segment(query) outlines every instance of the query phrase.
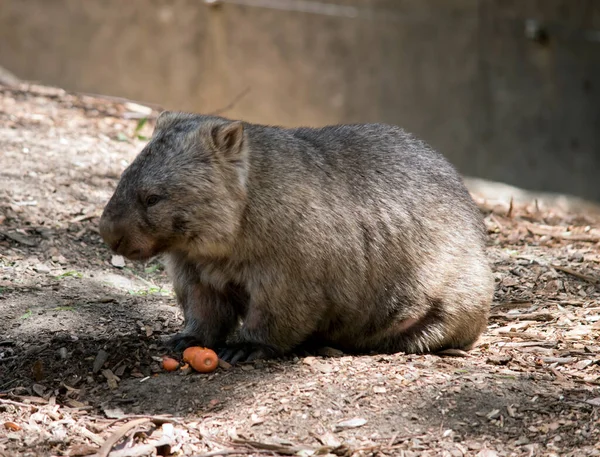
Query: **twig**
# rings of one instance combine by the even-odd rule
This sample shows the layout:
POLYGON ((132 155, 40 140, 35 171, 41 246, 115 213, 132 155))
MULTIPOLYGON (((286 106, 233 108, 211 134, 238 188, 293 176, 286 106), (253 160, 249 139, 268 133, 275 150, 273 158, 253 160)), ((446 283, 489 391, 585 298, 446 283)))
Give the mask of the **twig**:
POLYGON ((500 331, 499 330, 498 335, 505 336, 512 338, 519 338, 529 340, 538 340, 544 337, 543 335, 538 334, 534 334, 526 332, 518 331, 513 331, 509 330, 507 331, 500 331))
POLYGON ((83 426, 81 426, 74 424, 73 428, 77 432, 84 437, 88 439, 98 446, 102 446, 104 444, 105 440, 99 436, 89 430, 83 426))
POLYGON ((265 451, 276 452, 287 455, 294 455, 301 451, 306 450, 310 450, 314 451, 315 449, 310 447, 302 446, 285 446, 274 444, 268 443, 264 443, 256 441, 248 440, 238 438, 231 441, 235 444, 239 444, 243 445, 248 446, 257 450, 261 450, 265 451))
POLYGON ((213 451, 206 453, 193 455, 192 457, 206 457, 223 456, 237 454, 242 454, 265 453, 273 454, 273 451, 262 450, 250 449, 222 449, 224 450, 213 451))
POLYGON ((108 424, 104 424, 104 430, 121 421, 127 420, 142 419, 147 419, 157 425, 161 425, 164 423, 175 423, 180 424, 180 421, 176 419, 163 416, 139 415, 128 415, 130 416, 125 416, 112 420, 108 424))
POLYGON ((526 225, 527 230, 532 234, 542 236, 549 236, 553 238, 565 240, 587 242, 591 242, 595 243, 600 242, 600 236, 578 234, 572 234, 564 233, 564 227, 560 227, 558 228, 563 229, 563 233, 559 233, 550 229, 545 229, 530 223, 526 225))
POLYGON ((504 230, 504 226, 499 220, 493 213, 490 213, 490 218, 496 225, 500 231, 502 231, 504 230))
POLYGON ((508 302, 503 302, 495 304, 492 305, 492 309, 496 310, 497 309, 503 309, 510 310, 508 309, 527 308, 533 306, 533 303, 530 301, 506 301, 508 302))
POLYGON ((544 363, 548 363, 553 364, 551 363, 562 364, 570 364, 576 362, 578 359, 575 357, 543 357, 542 360, 544 363))
POLYGON ((512 216, 513 210, 513 206, 514 202, 513 201, 513 197, 511 196, 509 208, 506 215, 507 218, 511 218, 512 216))
POLYGON ((553 341, 530 341, 528 342, 497 342, 498 346, 503 347, 511 348, 528 347, 534 347, 553 348, 557 346, 559 342, 553 341))
POLYGON ((147 422, 151 422, 150 418, 140 418, 127 423, 122 426, 114 432, 111 436, 107 438, 103 445, 101 447, 97 454, 98 457, 107 457, 111 451, 113 446, 117 443, 132 429, 138 426, 147 422))
POLYGON ((556 318, 552 314, 543 312, 536 312, 534 313, 508 314, 496 314, 490 315, 490 319, 504 320, 508 321, 519 320, 527 320, 540 321, 544 322, 552 320, 556 318))
POLYGON ((13 405, 14 406, 25 407, 30 408, 32 407, 40 409, 40 405, 38 404, 28 404, 15 401, 11 400, 5 399, 0 398, 0 403, 13 405))
POLYGON ((231 109, 245 96, 250 92, 250 87, 247 87, 234 98, 229 104, 224 107, 210 113, 208 114, 213 115, 219 115, 231 109))
POLYGON ((171 445, 173 441, 167 438, 163 438, 163 439, 145 444, 143 444, 129 448, 121 449, 117 451, 113 451, 110 453, 110 457, 140 457, 150 455, 154 455, 157 448, 167 445, 171 445))
POLYGON ((578 272, 570 268, 557 265, 553 264, 549 265, 555 269, 571 275, 595 285, 596 284, 598 283, 598 279, 594 278, 578 272))
POLYGON ((100 215, 96 213, 87 213, 89 214, 84 214, 73 218, 68 222, 73 223, 75 223, 85 221, 96 217, 100 217, 100 215))

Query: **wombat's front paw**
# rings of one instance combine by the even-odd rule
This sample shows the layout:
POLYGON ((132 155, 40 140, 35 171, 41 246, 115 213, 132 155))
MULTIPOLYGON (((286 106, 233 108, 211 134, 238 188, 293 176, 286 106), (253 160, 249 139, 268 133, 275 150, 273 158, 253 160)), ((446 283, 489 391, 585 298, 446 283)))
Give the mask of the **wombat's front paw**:
POLYGON ((276 357, 280 355, 278 351, 271 347, 266 345, 245 343, 240 343, 236 344, 233 344, 219 350, 218 353, 219 358, 232 364, 239 362, 247 362, 259 359, 267 359, 276 357))
POLYGON ((176 334, 166 341, 165 346, 171 350, 176 352, 180 352, 191 346, 202 346, 201 342, 196 336, 185 333, 176 334))

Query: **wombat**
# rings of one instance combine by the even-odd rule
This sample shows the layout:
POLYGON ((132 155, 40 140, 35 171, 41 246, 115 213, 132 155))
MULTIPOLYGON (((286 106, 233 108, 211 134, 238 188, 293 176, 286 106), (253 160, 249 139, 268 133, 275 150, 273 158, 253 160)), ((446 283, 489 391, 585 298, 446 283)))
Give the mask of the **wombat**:
POLYGON ((232 362, 279 356, 305 345, 327 345, 351 353, 421 353, 453 348, 469 350, 485 328, 493 291, 493 277, 484 251, 485 237, 482 217, 454 167, 442 156, 398 127, 379 124, 342 125, 319 128, 283 128, 230 120, 222 117, 172 112, 161 113, 150 141, 124 173, 100 220, 100 233, 112 250, 132 260, 146 260, 161 254, 173 279, 175 292, 184 314, 185 328, 170 341, 177 350, 196 344, 218 349, 222 358, 232 362))

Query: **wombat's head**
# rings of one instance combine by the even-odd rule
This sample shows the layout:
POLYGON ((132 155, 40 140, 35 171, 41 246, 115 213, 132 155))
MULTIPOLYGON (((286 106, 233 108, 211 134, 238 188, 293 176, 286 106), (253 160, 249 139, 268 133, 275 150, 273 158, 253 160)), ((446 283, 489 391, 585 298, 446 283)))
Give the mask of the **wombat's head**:
POLYGON ((114 193, 104 210, 100 223, 100 234, 113 251, 133 260, 144 260, 164 252, 179 250, 200 255, 218 255, 226 251, 239 226, 246 196, 247 150, 243 123, 222 118, 179 113, 164 112, 159 116, 152 139, 124 172, 114 193))

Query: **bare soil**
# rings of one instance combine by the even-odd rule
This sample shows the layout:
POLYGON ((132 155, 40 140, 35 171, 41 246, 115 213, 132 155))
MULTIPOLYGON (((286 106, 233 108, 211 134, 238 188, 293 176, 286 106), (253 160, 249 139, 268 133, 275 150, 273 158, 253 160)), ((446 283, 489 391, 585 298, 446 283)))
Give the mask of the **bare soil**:
POLYGON ((124 167, 139 152, 151 130, 152 120, 141 127, 140 118, 157 114, 135 105, 38 86, 0 87, 0 456, 92 455, 109 456, 173 455, 502 456, 600 456, 600 223, 592 214, 569 213, 537 203, 497 204, 474 194, 484 214, 490 237, 488 250, 497 280, 495 301, 487 332, 468 356, 406 355, 352 357, 332 351, 219 368, 213 374, 161 370, 162 340, 177 331, 182 321, 166 274, 158 262, 120 264, 103 244, 97 232, 98 218, 124 167))

